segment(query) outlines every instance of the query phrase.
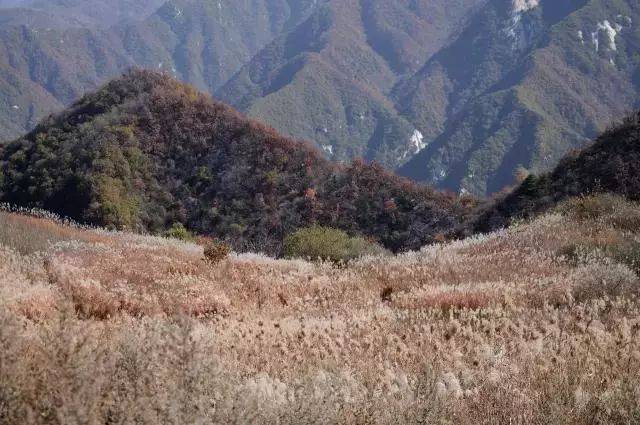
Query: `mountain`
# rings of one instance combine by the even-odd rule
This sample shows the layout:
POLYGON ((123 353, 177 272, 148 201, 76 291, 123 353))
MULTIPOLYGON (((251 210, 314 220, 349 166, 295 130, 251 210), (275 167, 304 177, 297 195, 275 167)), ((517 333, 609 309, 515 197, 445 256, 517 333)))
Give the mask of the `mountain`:
POLYGON ((474 223, 475 230, 485 231, 507 226, 513 218, 526 218, 549 209, 567 198, 602 193, 610 193, 623 196, 633 201, 640 201, 640 112, 629 116, 620 124, 607 130, 595 142, 585 149, 573 152, 566 156, 552 172, 539 175, 531 175, 518 187, 512 192, 501 198, 487 208, 474 223))
POLYGON ((0 140, 10 140, 33 128, 47 112, 58 110, 132 66, 161 71, 191 84, 292 137, 310 140, 330 159, 347 162, 355 158, 371 159, 412 179, 459 192, 481 195, 494 193, 511 184, 518 172, 542 173, 551 170, 567 151, 584 146, 618 117, 640 106, 640 5, 634 0, 253 0, 242 1, 172 0, 165 3, 141 2, 138 9, 125 0, 119 0, 104 25, 91 24, 90 11, 100 11, 105 0, 29 2, 0 9, 0 65, 0 140), (135 19, 123 15, 120 11, 134 11, 135 19))
POLYGON ((43 121, 29 134, 5 146, 0 152, 0 201, 26 207, 43 208, 77 220, 103 226, 160 232, 179 222, 196 232, 229 239, 236 247, 278 253, 283 238, 297 228, 318 224, 341 228, 353 234, 366 234, 392 250, 416 249, 458 226, 468 207, 455 197, 442 194, 390 174, 379 166, 357 162, 348 167, 328 162, 314 147, 278 135, 273 129, 247 119, 232 109, 164 75, 147 71, 132 71, 78 101, 68 109, 43 121))
POLYGON ((47 28, 58 27, 61 22, 67 27, 90 26, 107 27, 129 21, 140 21, 148 17, 163 4, 165 0, 112 0, 108 1, 102 0, 1 0, 0 9, 15 9, 11 13, 15 15, 21 14, 28 17, 37 16, 37 12, 49 17, 53 22, 48 24, 44 21, 33 20, 25 22, 25 25, 47 28))
POLYGON ((293 31, 277 39, 259 53, 216 94, 221 99, 288 134, 315 141, 332 158, 345 161, 358 156, 377 161, 386 166, 395 167, 402 164, 422 148, 422 137, 410 121, 401 115, 388 95, 399 80, 417 70, 424 60, 443 47, 461 23, 482 1, 475 0, 449 1, 445 0, 409 1, 367 0, 329 1, 318 8, 310 18, 293 31))
POLYGON ((113 29, 126 53, 137 66, 164 71, 204 90, 212 93, 220 87, 261 49, 277 36, 298 24, 316 4, 316 0, 251 0, 240 2, 174 0, 166 3, 150 17, 142 22, 113 29))
POLYGON ((0 28, 0 94, 1 108, 0 121, 9 121, 10 125, 0 127, 0 139, 11 139, 24 132, 24 128, 33 128, 42 117, 69 104, 86 92, 120 71, 120 69, 131 66, 132 62, 117 46, 117 40, 87 28, 74 28, 63 31, 35 29, 24 26, 10 26, 0 28))
POLYGON ((437 129, 425 135, 430 145, 401 170, 401 174, 442 186, 479 193, 492 193, 511 183, 517 170, 522 167, 539 173, 552 168, 567 151, 584 145, 617 118, 638 105, 640 82, 640 33, 636 24, 640 19, 640 8, 637 2, 613 1, 555 1, 522 1, 518 7, 496 3, 482 12, 456 42, 441 52, 403 86, 395 88, 398 101, 420 129, 437 129), (432 108, 425 110, 422 106, 425 97, 430 97, 432 108))
MULTIPOLYGON (((232 75, 261 48, 281 32, 296 24, 313 4, 314 0, 304 0, 289 6, 288 0, 253 0, 244 2, 215 3, 207 1, 174 1, 165 3, 150 16, 142 21, 124 23, 108 28, 78 25, 71 27, 41 27, 35 24, 27 25, 15 20, 15 16, 25 17, 27 12, 17 13, 15 9, 0 9, 0 20, 12 15, 15 23, 0 26, 0 123, 7 121, 8 125, 0 125, 0 140, 10 140, 30 129, 46 114, 60 109, 134 65, 165 72, 191 82, 202 90, 213 91, 232 75)), ((51 3, 46 10, 57 10, 55 3, 51 3)), ((28 9, 28 14, 43 13, 39 10, 28 9)), ((103 7, 113 7, 112 3, 103 1, 103 7)), ((126 10, 126 0, 119 3, 126 10)), ((79 7, 84 3, 71 3, 79 7)))
POLYGON ((294 32, 271 44, 216 94, 221 98, 282 131, 316 141, 333 158, 345 161, 357 155, 398 169, 405 176, 445 188, 482 195, 497 192, 511 184, 517 171, 543 172, 552 168, 567 151, 585 145, 611 122, 638 105, 640 41, 635 23, 640 19, 638 2, 581 0, 454 2, 429 1, 416 8, 415 2, 328 2, 304 28, 317 28, 306 45, 293 43, 304 38, 294 32), (435 22, 449 22, 438 28, 435 22), (410 28, 414 39, 405 33, 410 28), (348 48, 340 46, 349 39, 348 48))

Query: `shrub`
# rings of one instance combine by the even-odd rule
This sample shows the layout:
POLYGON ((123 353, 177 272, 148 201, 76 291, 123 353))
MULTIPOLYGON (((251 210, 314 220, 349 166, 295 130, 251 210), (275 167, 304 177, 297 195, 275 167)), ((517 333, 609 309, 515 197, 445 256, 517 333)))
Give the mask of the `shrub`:
POLYGON ((640 243, 633 241, 628 241, 624 243, 607 247, 605 253, 615 261, 628 267, 636 273, 640 273, 640 243))
POLYGON ((184 241, 193 241, 194 237, 192 233, 187 229, 185 228, 183 224, 178 222, 173 224, 171 228, 164 233, 164 236, 168 238, 172 238, 184 241))
POLYGON ((575 197, 569 199, 558 206, 558 211, 577 220, 596 220, 603 216, 612 214, 620 203, 625 201, 614 195, 606 194, 575 197))
POLYGON ((572 295, 577 302, 583 302, 607 296, 611 298, 615 298, 621 296, 631 296, 638 293, 640 287, 640 283, 636 274, 626 265, 609 262, 595 263, 588 264, 580 268, 577 272, 576 283, 572 289, 572 295))
POLYGON ((585 242, 583 243, 574 242, 563 246, 557 251, 556 255, 562 258, 570 264, 575 267, 579 266, 581 263, 585 263, 591 257, 593 253, 597 253, 599 251, 599 247, 592 243, 585 242))
POLYGON ((375 243, 362 237, 351 237, 343 231, 332 228, 317 226, 301 229, 288 236, 284 242, 284 255, 288 258, 299 258, 316 259, 335 262, 333 263, 344 263, 362 256, 369 255, 379 255, 386 252, 384 249, 375 243))
POLYGON ((205 246, 204 251, 205 261, 210 264, 216 264, 222 261, 228 257, 231 251, 230 247, 226 244, 222 242, 216 241, 211 241, 205 246))
POLYGON ((570 265, 577 266, 589 263, 599 258, 607 258, 626 266, 635 272, 640 274, 640 243, 632 239, 621 239, 621 240, 603 243, 592 241, 575 242, 564 246, 558 251, 557 255, 563 257, 570 265))
POLYGON ((597 194, 599 195, 585 196, 572 198, 560 204, 557 209, 561 213, 574 219, 582 221, 590 220, 603 221, 615 228, 623 231, 636 232, 640 231, 640 205, 615 194, 597 194))

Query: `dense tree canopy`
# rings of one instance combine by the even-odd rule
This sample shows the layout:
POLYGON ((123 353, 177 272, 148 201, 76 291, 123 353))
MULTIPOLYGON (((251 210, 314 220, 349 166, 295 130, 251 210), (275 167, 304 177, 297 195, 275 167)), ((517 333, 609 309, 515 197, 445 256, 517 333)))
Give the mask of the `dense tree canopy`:
POLYGON ((416 249, 456 227, 467 208, 456 196, 448 196, 390 174, 381 167, 357 161, 348 166, 330 163, 309 145, 282 137, 270 128, 246 118, 229 107, 214 101, 190 87, 160 74, 134 70, 83 98, 63 113, 47 118, 30 134, 7 145, 1 153, 0 197, 3 201, 23 206, 44 208, 81 221, 103 226, 159 233, 180 222, 192 231, 227 239, 240 248, 279 253, 285 236, 298 228, 318 224, 341 228, 352 234, 365 234, 393 250, 416 249))

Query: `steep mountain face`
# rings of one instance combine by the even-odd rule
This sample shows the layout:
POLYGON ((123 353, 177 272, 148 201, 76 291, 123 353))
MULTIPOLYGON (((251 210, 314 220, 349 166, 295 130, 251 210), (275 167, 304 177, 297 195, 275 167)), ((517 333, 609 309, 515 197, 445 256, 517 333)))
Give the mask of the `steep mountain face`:
POLYGON ((400 114, 388 95, 399 80, 417 70, 423 62, 446 44, 460 23, 483 1, 473 0, 450 1, 438 0, 408 1, 366 0, 328 1, 296 29, 276 40, 259 53, 217 93, 220 98, 289 134, 314 141, 332 158, 340 160, 362 157, 390 167, 401 165, 422 148, 422 136, 410 122, 400 114))
POLYGON ((63 105, 45 89, 35 82, 13 69, 0 66, 0 105, 2 105, 2 113, 0 113, 0 142, 12 138, 17 134, 23 133, 25 128, 33 128, 41 117, 52 111, 61 109, 63 105))
MULTIPOLYGON (((31 20, 28 25, 15 19, 44 13, 34 5, 28 12, 11 9, 0 9, 0 20, 7 19, 7 25, 0 27, 0 122, 10 123, 0 126, 0 140, 9 140, 32 128, 44 115, 71 103, 82 95, 134 65, 150 69, 159 70, 191 82, 199 88, 212 92, 232 75, 261 48, 280 33, 297 24, 314 4, 314 0, 299 1, 290 6, 288 0, 255 0, 240 2, 185 1, 166 2, 144 21, 120 24, 110 28, 98 28, 78 24, 70 28, 63 25, 42 27, 38 23, 55 23, 56 19, 31 20)), ((94 10, 83 2, 59 3, 52 2, 45 10, 64 10, 78 8, 94 10)), ((127 1, 119 2, 124 10, 138 10, 127 6, 127 1)), ((152 6, 158 2, 142 2, 137 7, 152 6)), ((106 6, 118 8, 110 2, 103 2, 106 6)))
POLYGON ((105 33, 101 33, 85 28, 76 28, 63 31, 38 29, 22 26, 9 26, 0 28, 0 81, 1 121, 7 120, 12 125, 0 127, 0 140, 14 138, 26 128, 31 128, 47 113, 55 111, 79 98, 84 93, 123 69, 132 65, 132 60, 118 48, 118 40, 105 33))
POLYGON ((640 200, 640 112, 625 119, 621 124, 606 131, 590 146, 580 151, 575 151, 566 156, 552 172, 537 176, 532 174, 515 190, 488 207, 471 226, 474 230, 487 231, 507 226, 512 218, 526 218, 549 208, 570 197, 604 193, 618 194, 635 201, 640 200))
POLYGON ((69 109, 42 122, 28 135, 9 144, 0 150, 0 201, 27 207, 40 207, 86 222, 106 226, 159 232, 178 222, 195 231, 229 239, 239 247, 278 254, 283 237, 297 228, 317 223, 340 228, 355 234, 368 235, 393 250, 414 249, 432 241, 438 233, 447 233, 457 226, 468 207, 457 199, 410 183, 387 172, 377 165, 368 166, 358 162, 348 167, 330 163, 314 148, 279 135, 269 127, 248 120, 227 106, 212 101, 192 88, 160 74, 136 70, 86 96, 69 109))
POLYGON ((159 7, 163 4, 165 0, 37 0, 1 0, 0 8, 11 9, 20 9, 18 14, 15 10, 10 13, 16 16, 26 16, 25 25, 52 28, 44 21, 32 19, 38 13, 47 15, 58 26, 74 27, 83 26, 94 26, 107 27, 129 21, 140 21, 148 17, 159 7))
POLYGON ((251 0, 239 2, 211 1, 173 0, 166 3, 152 16, 143 22, 114 29, 128 55, 137 66, 164 71, 194 85, 200 89, 212 93, 227 81, 262 48, 277 36, 298 24, 316 4, 316 0, 301 0, 294 2, 287 0, 251 0))
POLYGON ((515 173, 526 170, 537 173, 550 170, 565 153, 590 141, 617 117, 640 105, 640 6, 636 0, 253 0, 242 1, 172 0, 160 5, 152 0, 132 4, 127 0, 117 0, 105 27, 92 24, 88 11, 101 11, 100 0, 22 1, 19 10, 6 0, 0 14, 0 88, 0 140, 15 138, 32 127, 45 113, 66 105, 132 65, 158 70, 192 84, 290 136, 310 140, 329 158, 346 162, 358 157, 374 160, 413 179, 453 190, 481 195, 493 193, 512 183, 515 173), (117 10, 128 11, 140 19, 134 22, 117 10), (60 19, 61 11, 70 11, 68 20, 60 19))
POLYGON ((429 146, 401 170, 402 174, 440 186, 480 193, 495 193, 511 182, 516 171, 523 167, 535 172, 549 170, 570 149, 582 146, 615 119, 638 105, 640 41, 637 23, 640 18, 640 7, 637 2, 613 1, 543 1, 496 2, 483 10, 456 42, 439 53, 408 82, 398 86, 395 91, 398 104, 424 134, 429 146), (431 107, 424 109, 425 98, 431 107))

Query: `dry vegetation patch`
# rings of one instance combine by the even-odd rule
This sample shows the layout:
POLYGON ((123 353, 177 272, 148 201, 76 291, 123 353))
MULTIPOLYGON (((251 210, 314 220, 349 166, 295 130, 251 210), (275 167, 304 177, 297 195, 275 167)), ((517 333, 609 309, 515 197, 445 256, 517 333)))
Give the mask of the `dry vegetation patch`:
POLYGON ((576 219, 569 208, 504 231, 395 256, 361 258, 341 268, 330 263, 275 259, 253 254, 232 255, 214 264, 205 261, 203 247, 181 241, 68 227, 47 219, 0 214, 0 285, 0 423, 510 423, 535 424, 640 423, 640 314, 637 272, 619 258, 596 254, 573 261, 562 254, 564 246, 592 240, 625 241, 635 237, 634 228, 606 218, 618 208, 576 219), (23 249, 29 233, 41 235, 36 249, 23 249))

